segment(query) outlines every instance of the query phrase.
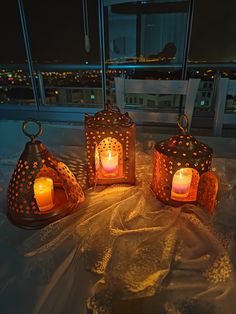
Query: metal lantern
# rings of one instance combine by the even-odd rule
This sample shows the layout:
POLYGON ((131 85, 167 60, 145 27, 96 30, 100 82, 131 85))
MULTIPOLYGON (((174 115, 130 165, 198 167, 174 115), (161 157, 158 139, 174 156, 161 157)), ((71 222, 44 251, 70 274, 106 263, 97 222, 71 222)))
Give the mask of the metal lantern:
POLYGON ((84 201, 84 194, 74 175, 64 163, 56 160, 56 159, 36 137, 42 133, 42 128, 40 123, 32 118, 23 123, 22 129, 25 135, 30 137, 31 141, 26 143, 25 148, 16 166, 11 179, 8 190, 8 217, 13 223, 21 227, 32 229, 42 227, 67 215, 74 209, 78 207, 78 204, 84 201), (29 122, 34 122, 38 125, 38 130, 37 134, 28 134, 27 127, 29 122))
POLYGON ((127 113, 123 114, 120 111, 117 107, 113 108, 107 105, 104 111, 97 112, 94 116, 85 115, 86 131, 87 159, 89 182, 91 186, 98 184, 128 183, 133 184, 135 181, 135 152, 136 130, 136 126, 127 113))
POLYGON ((151 186, 157 198, 164 203, 179 207, 185 203, 194 203, 200 205, 211 213, 213 213, 215 206, 218 187, 218 180, 214 173, 210 172, 213 151, 209 146, 199 141, 191 135, 187 133, 188 121, 187 117, 183 114, 183 119, 185 120, 186 128, 178 120, 178 124, 183 134, 174 136, 169 139, 156 144, 154 152, 154 166, 152 182, 151 186))

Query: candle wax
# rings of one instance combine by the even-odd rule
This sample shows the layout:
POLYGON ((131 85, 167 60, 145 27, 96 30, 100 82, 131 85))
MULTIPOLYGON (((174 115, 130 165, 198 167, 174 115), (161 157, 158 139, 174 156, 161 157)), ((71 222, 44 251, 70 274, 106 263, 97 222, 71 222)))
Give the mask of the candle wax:
POLYGON ((34 184, 34 194, 38 207, 40 211, 46 211, 51 209, 54 205, 53 200, 54 194, 53 185, 53 181, 51 178, 45 177, 38 177, 40 178, 36 178, 34 184))
POLYGON ((107 150, 109 151, 104 151, 100 154, 102 166, 105 172, 108 173, 113 173, 117 171, 118 165, 118 153, 117 151, 113 151, 107 150))
POLYGON ((184 197, 188 196, 191 184, 192 178, 192 173, 191 169, 185 168, 187 169, 181 169, 174 174, 172 185, 172 194, 173 194, 178 197, 184 197))

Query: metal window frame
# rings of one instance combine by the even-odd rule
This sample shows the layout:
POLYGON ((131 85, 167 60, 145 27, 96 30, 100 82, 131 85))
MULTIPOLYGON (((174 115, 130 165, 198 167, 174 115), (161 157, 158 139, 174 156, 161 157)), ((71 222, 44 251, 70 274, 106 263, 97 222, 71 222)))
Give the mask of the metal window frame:
POLYGON ((31 80, 32 86, 35 102, 36 109, 39 111, 40 102, 39 99, 39 95, 38 93, 36 79, 34 75, 34 70, 32 58, 31 49, 30 45, 28 32, 25 13, 23 2, 23 0, 18 0, 18 5, 20 17, 21 24, 24 42, 24 45, 28 63, 28 68, 31 80))
MULTIPOLYGON (((10 118, 18 119, 18 117, 29 115, 48 120, 71 121, 73 120, 82 121, 83 119, 84 112, 88 112, 93 113, 101 109, 101 107, 106 101, 106 92, 107 88, 106 79, 106 70, 113 69, 123 70, 134 69, 160 69, 171 70, 182 69, 182 79, 185 79, 187 74, 187 69, 195 65, 188 64, 188 57, 192 27, 192 23, 194 8, 194 0, 189 0, 189 5, 188 18, 186 28, 185 47, 184 49, 183 64, 167 65, 138 65, 128 64, 124 65, 120 64, 106 64, 105 52, 106 50, 105 35, 104 14, 105 0, 98 0, 99 29, 100 51, 101 64, 100 65, 60 64, 49 65, 43 64, 34 65, 32 60, 31 49, 29 39, 23 0, 18 0, 18 4, 22 29, 25 49, 28 61, 28 64, 21 65, 21 69, 28 70, 32 84, 31 88, 33 91, 35 101, 33 105, 9 104, 0 105, 0 119, 7 118, 12 119, 10 118), (47 106, 46 102, 45 91, 41 71, 76 70, 90 70, 92 69, 97 69, 101 70, 101 85, 103 103, 99 104, 97 108, 85 108, 65 106, 65 104, 57 104, 55 106, 47 106), (38 82, 34 74, 35 72, 38 76, 38 82)), ((11 65, 11 68, 19 68, 18 65, 11 65)), ((8 68, 10 67, 6 65, 0 65, 0 68, 4 66, 8 68)), ((150 114, 144 111, 144 115, 148 115, 150 114)), ((202 67, 206 67, 205 63, 202 67)))

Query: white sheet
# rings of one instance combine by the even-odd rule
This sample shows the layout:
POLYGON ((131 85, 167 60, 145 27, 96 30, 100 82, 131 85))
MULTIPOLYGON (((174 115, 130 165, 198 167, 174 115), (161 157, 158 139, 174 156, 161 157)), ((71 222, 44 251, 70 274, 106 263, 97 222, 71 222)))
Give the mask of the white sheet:
MULTIPOLYGON (((232 252, 234 245, 234 229, 236 225, 236 161, 232 159, 215 159, 213 165, 221 180, 218 207, 213 220, 201 208, 191 205, 174 208, 161 204, 153 195, 149 188, 152 168, 152 155, 150 151, 143 152, 143 148, 140 143, 137 147, 137 184, 133 186, 115 186, 86 190, 86 200, 74 214, 41 230, 33 231, 20 229, 10 224, 6 217, 6 188, 20 152, 10 157, 0 156, 0 198, 1 211, 0 218, 0 248, 1 252, 0 285, 0 306, 4 314, 11 313, 51 313, 87 313, 87 306, 95 313, 219 313, 230 314, 235 312, 236 301, 235 296, 235 275, 234 271, 235 257, 232 252)), ((76 175, 82 186, 86 186, 85 174, 84 149, 80 147, 57 146, 52 148, 76 175)))

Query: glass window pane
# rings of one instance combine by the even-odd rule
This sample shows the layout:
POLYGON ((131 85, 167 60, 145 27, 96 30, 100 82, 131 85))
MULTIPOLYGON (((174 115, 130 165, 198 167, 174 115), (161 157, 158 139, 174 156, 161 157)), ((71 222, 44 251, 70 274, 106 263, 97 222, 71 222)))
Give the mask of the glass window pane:
POLYGON ((236 2, 233 0, 229 0, 224 2, 220 1, 210 0, 207 1, 199 0, 195 1, 193 21, 191 38, 191 42, 189 58, 191 62, 204 62, 208 63, 225 62, 235 62, 236 60, 235 52, 236 48, 236 41, 234 40, 236 32, 235 17, 236 2))
MULTIPOLYGON (((105 3, 105 19, 107 45, 106 54, 106 61, 110 70, 107 74, 108 80, 112 81, 115 76, 124 76, 131 79, 181 79, 184 54, 187 24, 189 8, 189 2, 176 0, 122 1, 117 1, 107 0, 105 3)), ((134 95, 127 95, 126 109, 137 109, 143 111, 156 111, 158 112, 167 111, 177 112, 183 97, 166 96, 164 97, 157 95, 152 95, 138 95, 135 102, 134 95)))
MULTIPOLYGON (((234 12, 236 8, 236 2, 232 0, 224 2, 211 0, 207 1, 201 0, 195 1, 192 28, 188 67, 188 77, 197 77, 202 79, 199 88, 195 105, 193 121, 193 126, 202 126, 208 128, 212 128, 215 114, 215 96, 217 81, 220 77, 226 77, 234 80, 236 76, 235 65, 235 53, 236 45, 234 40, 236 29, 234 21, 234 12)), ((234 97, 228 96, 226 103, 226 111, 231 112, 235 110, 235 102, 234 97)))
POLYGON ((137 1, 114 4, 107 7, 108 24, 109 46, 107 60, 109 62, 137 62, 145 64, 157 64, 182 63, 183 59, 188 13, 188 1, 137 1))
POLYGON ((13 104, 34 104, 34 98, 31 85, 31 81, 29 76, 27 63, 22 32, 20 20, 20 16, 17 1, 3 1, 1 4, 1 13, 0 26, 3 31, 1 33, 1 41, 2 43, 0 51, 0 104, 10 103, 13 104))
POLYGON ((126 99, 125 109, 130 111, 134 110, 157 112, 178 112, 179 107, 181 102, 185 100, 185 96, 181 97, 181 95, 169 95, 147 94, 134 94, 130 93, 125 95, 126 99))
POLYGON ((32 50, 32 56, 35 68, 38 70, 38 74, 41 78, 41 91, 44 95, 42 103, 48 106, 58 106, 97 107, 102 106, 102 96, 100 62, 98 13, 97 1, 89 0, 85 1, 71 0, 72 1, 43 0, 35 2, 30 0, 24 0, 25 9, 29 32, 30 42, 32 50))
POLYGON ((23 37, 21 28, 20 17, 18 8, 17 1, 1 1, 1 13, 0 25, 2 30, 1 35, 1 43, 2 43, 0 51, 0 64, 9 64, 22 63, 20 64, 26 63, 26 57, 24 47, 23 37))
POLYGON ((231 95, 227 95, 225 110, 225 112, 232 113, 236 113, 236 97, 231 95))
POLYGON ((34 97, 30 77, 28 73, 27 67, 22 67, 22 65, 15 64, 14 67, 8 66, 0 68, 0 104, 6 104, 4 103, 15 104, 30 105, 34 105, 34 97))
POLYGON ((88 21, 88 32, 90 40, 90 49, 86 52, 85 45, 85 36, 83 10, 82 5, 82 1, 74 0, 67 1, 49 0, 42 0, 38 1, 24 0, 25 11, 29 30, 30 41, 32 49, 32 56, 35 63, 51 63, 55 64, 68 63, 84 64, 87 62, 91 64, 96 64, 100 63, 99 35, 98 20, 97 1, 89 0, 87 1, 87 18, 85 22, 88 21))
POLYGON ((101 73, 100 69, 89 69, 87 70, 83 70, 45 71, 45 70, 41 72, 45 88, 45 98, 47 106, 68 106, 73 107, 77 106, 82 107, 93 107, 97 108, 102 107, 101 73))

